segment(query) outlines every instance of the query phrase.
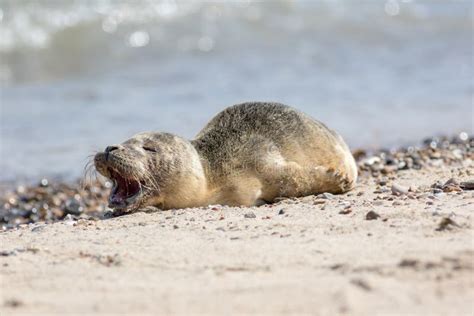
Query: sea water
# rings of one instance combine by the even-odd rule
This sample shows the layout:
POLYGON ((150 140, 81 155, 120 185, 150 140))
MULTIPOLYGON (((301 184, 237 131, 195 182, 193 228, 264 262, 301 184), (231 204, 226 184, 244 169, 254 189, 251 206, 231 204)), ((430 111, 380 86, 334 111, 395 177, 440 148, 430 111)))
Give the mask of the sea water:
POLYGON ((209 2, 188 0, 134 1, 5 1, 0 1, 0 78, 1 82, 0 125, 0 180, 33 179, 42 176, 72 179, 80 176, 89 156, 109 144, 121 142, 136 133, 144 131, 165 131, 191 138, 219 111, 230 105, 247 101, 276 101, 289 104, 323 122, 343 135, 351 147, 387 147, 415 143, 425 136, 473 131, 473 5, 471 1, 337 1, 229 1, 209 2))

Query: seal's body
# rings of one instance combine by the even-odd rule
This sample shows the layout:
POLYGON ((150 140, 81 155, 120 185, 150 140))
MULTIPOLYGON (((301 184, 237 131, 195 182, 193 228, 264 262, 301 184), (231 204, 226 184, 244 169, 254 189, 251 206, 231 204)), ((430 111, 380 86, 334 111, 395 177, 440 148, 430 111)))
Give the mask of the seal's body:
POLYGON ((339 135, 329 129, 325 125, 290 107, 276 103, 240 103, 228 108, 214 117, 192 142, 174 135, 165 133, 141 133, 120 145, 110 146, 103 152, 95 155, 95 166, 100 173, 114 181, 115 185, 109 201, 112 208, 130 210, 145 206, 156 206, 164 209, 189 207, 213 204, 250 206, 273 202, 277 197, 298 197, 325 192, 342 193, 354 188, 357 177, 356 164, 347 146, 339 135))

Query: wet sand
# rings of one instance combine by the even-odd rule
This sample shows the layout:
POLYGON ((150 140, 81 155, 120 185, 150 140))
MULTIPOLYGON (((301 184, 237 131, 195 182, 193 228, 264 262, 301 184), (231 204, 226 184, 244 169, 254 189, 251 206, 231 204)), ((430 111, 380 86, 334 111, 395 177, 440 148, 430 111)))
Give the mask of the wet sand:
POLYGON ((474 293, 473 192, 474 166, 470 149, 457 159, 447 160, 432 150, 429 159, 418 168, 391 167, 385 164, 378 168, 374 157, 359 158, 361 177, 357 188, 349 193, 336 196, 326 194, 282 201, 276 204, 250 208, 214 206, 192 209, 164 211, 147 211, 111 218, 83 214, 79 216, 68 215, 60 221, 46 223, 42 221, 11 228, 0 233, 0 270, 1 280, 0 315, 36 314, 240 314, 387 315, 472 315, 474 293))

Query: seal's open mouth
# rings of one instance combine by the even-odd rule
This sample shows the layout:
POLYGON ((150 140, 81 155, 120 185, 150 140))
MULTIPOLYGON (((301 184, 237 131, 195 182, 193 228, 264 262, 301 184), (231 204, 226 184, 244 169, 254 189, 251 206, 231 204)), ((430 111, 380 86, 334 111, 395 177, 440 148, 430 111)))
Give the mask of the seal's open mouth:
POLYGON ((108 169, 111 178, 114 182, 114 186, 110 195, 109 200, 109 206, 113 208, 125 208, 133 204, 141 192, 141 186, 140 182, 132 179, 125 178, 115 171, 110 168, 108 169))

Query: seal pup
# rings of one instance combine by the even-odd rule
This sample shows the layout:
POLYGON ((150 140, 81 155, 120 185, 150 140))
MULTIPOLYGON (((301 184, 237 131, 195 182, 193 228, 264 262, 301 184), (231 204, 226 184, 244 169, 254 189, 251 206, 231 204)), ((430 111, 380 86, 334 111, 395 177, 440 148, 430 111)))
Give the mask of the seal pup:
POLYGON ((327 192, 338 194, 351 190, 355 185, 357 178, 357 168, 353 157, 342 137, 320 122, 301 112, 280 103, 248 102, 231 106, 216 115, 192 141, 169 133, 153 132, 140 133, 119 145, 111 145, 95 155, 94 164, 97 171, 114 183, 109 199, 109 207, 125 212, 148 206, 153 206, 164 209, 195 207, 216 204, 235 206, 254 206, 273 202, 277 198, 299 197, 327 192))

